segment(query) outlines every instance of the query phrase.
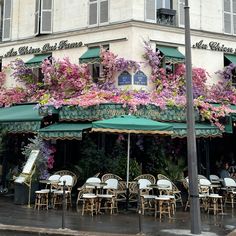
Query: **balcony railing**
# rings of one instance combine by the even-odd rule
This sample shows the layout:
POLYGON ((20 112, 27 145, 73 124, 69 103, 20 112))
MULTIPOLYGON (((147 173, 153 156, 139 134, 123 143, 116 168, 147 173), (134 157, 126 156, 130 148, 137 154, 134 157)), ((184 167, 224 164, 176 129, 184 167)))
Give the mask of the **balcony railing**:
POLYGON ((157 9, 157 13, 156 11, 157 17, 157 23, 160 24, 167 25, 171 25, 175 26, 176 24, 176 10, 164 8, 157 9))

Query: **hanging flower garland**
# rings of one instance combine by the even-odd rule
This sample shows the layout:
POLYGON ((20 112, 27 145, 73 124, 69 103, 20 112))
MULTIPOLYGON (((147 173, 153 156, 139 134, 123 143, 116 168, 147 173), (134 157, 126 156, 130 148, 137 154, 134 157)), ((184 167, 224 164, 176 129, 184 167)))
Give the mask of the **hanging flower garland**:
MULTIPOLYGON (((4 88, 5 75, 0 73, 0 106, 9 106, 12 104, 27 101, 39 101, 40 106, 51 105, 57 108, 63 105, 75 105, 87 107, 104 103, 121 103, 125 106, 129 106, 131 112, 136 111, 138 106, 152 104, 164 110, 166 106, 186 108, 185 64, 176 64, 174 73, 167 73, 160 65, 162 58, 159 52, 154 51, 148 42, 144 42, 144 58, 151 69, 150 81, 152 81, 157 88, 151 92, 139 90, 132 90, 115 88, 115 78, 118 72, 129 70, 135 71, 140 70, 140 64, 144 62, 137 62, 120 58, 113 53, 102 48, 101 51, 101 62, 104 69, 103 73, 104 79, 97 84, 93 83, 89 70, 88 65, 84 64, 79 65, 71 63, 69 59, 65 58, 61 60, 44 60, 41 67, 44 77, 41 84, 33 73, 32 69, 25 66, 22 60, 18 59, 11 63, 11 67, 13 70, 12 77, 25 86, 22 88, 4 88)), ((195 107, 199 110, 202 119, 208 120, 220 127, 219 121, 221 117, 226 115, 231 112, 229 108, 224 106, 220 107, 212 107, 210 102, 229 104, 236 104, 236 93, 230 82, 236 66, 231 64, 222 71, 218 72, 220 79, 219 83, 210 87, 205 84, 209 75, 203 68, 193 68, 192 72, 193 82, 193 91, 195 107)))

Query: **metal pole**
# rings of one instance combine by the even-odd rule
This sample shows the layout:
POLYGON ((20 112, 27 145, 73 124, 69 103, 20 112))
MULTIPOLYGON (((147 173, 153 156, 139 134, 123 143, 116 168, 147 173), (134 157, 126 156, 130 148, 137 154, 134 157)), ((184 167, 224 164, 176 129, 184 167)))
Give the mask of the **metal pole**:
POLYGON ((142 221, 141 208, 140 193, 140 185, 137 181, 138 191, 138 208, 139 222, 139 235, 142 235, 143 234, 142 225, 142 221))
POLYGON ((128 189, 129 179, 129 168, 130 154, 130 133, 128 133, 128 137, 127 148, 128 149, 127 152, 127 171, 126 182, 126 186, 128 189))
POLYGON ((128 210, 129 200, 129 173, 130 157, 130 133, 128 133, 128 137, 127 148, 127 167, 126 182, 126 210, 128 210))
POLYGON ((201 229, 200 208, 199 198, 198 185, 198 181, 197 158, 196 145, 195 126, 194 111, 193 102, 192 79, 192 72, 191 49, 190 28, 190 24, 189 9, 188 0, 185 0, 185 43, 186 65, 186 88, 187 98, 186 96, 187 102, 187 137, 188 159, 188 168, 189 182, 190 202, 190 206, 191 228, 191 234, 201 234, 201 229))
POLYGON ((63 184, 63 193, 62 206, 63 210, 62 208, 62 229, 66 228, 65 227, 65 207, 66 209, 65 202, 66 204, 65 197, 65 185, 66 181, 64 179, 63 184))

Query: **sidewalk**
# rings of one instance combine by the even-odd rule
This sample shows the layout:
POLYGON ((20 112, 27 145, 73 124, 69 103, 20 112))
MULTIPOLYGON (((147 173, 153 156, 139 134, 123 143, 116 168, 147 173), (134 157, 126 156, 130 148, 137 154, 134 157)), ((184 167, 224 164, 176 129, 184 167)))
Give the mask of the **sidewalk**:
MULTIPOLYGON (((45 210, 35 210, 26 206, 19 205, 15 205, 12 198, 8 197, 0 196, 0 207, 1 211, 0 218, 0 235, 4 235, 3 232, 22 232, 14 235, 64 235, 95 236, 118 236, 123 235, 127 236, 136 235, 139 233, 139 217, 135 210, 126 211, 113 215, 105 214, 92 216, 88 215, 81 216, 80 209, 71 209, 65 212, 65 229, 60 229, 62 225, 62 211, 53 209, 47 211, 45 210)), ((175 217, 171 219, 166 218, 161 221, 158 219, 155 220, 153 215, 145 215, 142 219, 142 232, 148 236, 190 235, 190 216, 189 212, 184 212, 182 208, 178 208, 175 217)), ((210 236, 227 235, 236 228, 236 210, 231 210, 229 206, 223 215, 214 216, 213 214, 201 213, 203 235, 210 236)), ((235 236, 232 232, 230 236, 235 236)))

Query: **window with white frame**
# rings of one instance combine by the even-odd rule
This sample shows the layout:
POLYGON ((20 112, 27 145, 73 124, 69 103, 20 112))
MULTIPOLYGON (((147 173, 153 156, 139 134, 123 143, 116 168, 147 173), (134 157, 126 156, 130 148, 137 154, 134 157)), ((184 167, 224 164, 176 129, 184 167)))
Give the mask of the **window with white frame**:
POLYGON ((108 23, 109 19, 109 1, 107 0, 89 0, 89 19, 88 21, 90 26, 100 25, 108 23))
POLYGON ((52 33, 52 16, 53 4, 53 0, 35 0, 35 27, 34 34, 37 35, 44 34, 48 34, 52 33))
POLYGON ((156 0, 156 9, 164 8, 168 9, 172 9, 172 0, 156 0))
POLYGON ((224 32, 228 34, 236 34, 236 0, 224 0, 224 32))
MULTIPOLYGON (((98 84, 103 82, 104 76, 103 72, 104 68, 103 64, 102 66, 100 59, 99 61, 92 62, 91 65, 89 62, 89 67, 90 73, 93 79, 93 82, 98 84)), ((109 45, 102 45, 102 48, 106 50, 107 52, 109 49, 109 45)))
POLYGON ((179 22, 179 26, 182 26, 182 28, 185 24, 185 14, 184 10, 185 4, 185 0, 179 0, 178 3, 178 12, 179 12, 178 16, 179 16, 178 18, 179 22))
POLYGON ((12 0, 4 0, 3 5, 3 13, 2 30, 2 40, 5 41, 10 40, 11 38, 11 33, 12 11, 12 0))
POLYGON ((162 23, 173 24, 175 15, 175 10, 171 9, 173 8, 172 4, 172 0, 145 0, 145 21, 151 22, 154 23, 162 23))

